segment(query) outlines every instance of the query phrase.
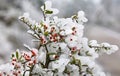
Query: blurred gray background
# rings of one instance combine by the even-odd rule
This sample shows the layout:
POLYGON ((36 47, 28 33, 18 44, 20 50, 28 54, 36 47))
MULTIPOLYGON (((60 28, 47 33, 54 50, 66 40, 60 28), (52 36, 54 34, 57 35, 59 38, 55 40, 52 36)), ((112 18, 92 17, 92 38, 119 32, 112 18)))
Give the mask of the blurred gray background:
MULTIPOLYGON (((80 10, 81 10, 85 11, 86 15, 86 16, 89 20, 85 25, 86 28, 85 29, 84 36, 89 38, 89 40, 94 40, 92 39, 98 40, 99 44, 101 42, 108 42, 112 44, 117 44, 120 48, 120 0, 51 0, 53 3, 53 7, 57 8, 60 10, 59 17, 71 17, 71 15, 75 14, 80 10)), ((18 48, 21 49, 25 49, 23 45, 24 44, 30 45, 32 47, 36 47, 37 43, 32 42, 32 37, 28 34, 26 33, 27 29, 27 26, 22 23, 17 18, 25 12, 29 12, 32 18, 39 22, 40 18, 41 20, 42 14, 40 10, 40 6, 47 0, 0 0, 0 64, 8 62, 8 60, 10 57, 10 53, 14 51, 18 48)), ((98 58, 98 63, 105 69, 103 70, 107 72, 105 73, 111 73, 111 76, 120 76, 120 51, 117 51, 117 52, 109 56, 105 54, 105 55, 100 56, 99 60, 98 58)))

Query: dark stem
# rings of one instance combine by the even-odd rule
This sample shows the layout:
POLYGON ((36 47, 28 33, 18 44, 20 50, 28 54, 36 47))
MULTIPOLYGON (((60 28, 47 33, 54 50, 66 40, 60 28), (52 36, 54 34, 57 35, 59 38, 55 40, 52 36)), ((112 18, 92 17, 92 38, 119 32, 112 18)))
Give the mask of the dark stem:
POLYGON ((44 21, 46 21, 46 17, 44 11, 43 13, 44 21))
MULTIPOLYGON (((32 65, 30 68, 29 72, 29 76, 32 76, 33 75, 32 72, 34 68, 35 65, 32 65)), ((38 52, 41 46, 41 43, 38 48, 38 52)))
POLYGON ((29 76, 32 76, 32 72, 34 68, 35 65, 33 65, 30 69, 29 76))
POLYGON ((41 47, 41 44, 39 44, 38 48, 38 52, 41 47))
POLYGON ((46 16, 44 11, 46 10, 43 11, 42 9, 41 9, 44 19, 45 22, 46 20, 46 16))
POLYGON ((51 61, 49 56, 47 46, 45 44, 46 54, 46 59, 45 68, 48 68, 50 61, 51 61))
POLYGON ((31 71, 30 70, 26 70, 25 72, 24 70, 23 76, 25 76, 25 74, 27 71, 31 71))

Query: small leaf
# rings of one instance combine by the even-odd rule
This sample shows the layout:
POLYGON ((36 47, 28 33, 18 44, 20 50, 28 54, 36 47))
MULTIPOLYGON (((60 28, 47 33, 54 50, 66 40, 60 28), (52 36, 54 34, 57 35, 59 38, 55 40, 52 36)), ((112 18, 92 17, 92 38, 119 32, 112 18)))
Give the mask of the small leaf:
POLYGON ((87 51, 85 52, 87 56, 93 56, 89 54, 89 51, 87 51))
POLYGON ((53 12, 54 11, 47 10, 46 9, 45 14, 52 14, 53 12))
POLYGON ((87 67, 89 66, 85 64, 81 66, 87 67))
POLYGON ((76 59, 76 65, 77 63, 80 67, 81 65, 81 61, 78 59, 76 59))
POLYGON ((72 18, 73 19, 77 19, 78 18, 77 15, 73 15, 72 18))
POLYGON ((87 67, 86 71, 90 74, 92 75, 93 74, 92 71, 90 71, 87 67))
POLYGON ((41 21, 40 23, 41 27, 44 26, 43 22, 41 21))
POLYGON ((14 54, 12 54, 12 59, 14 56, 14 54))
POLYGON ((48 55, 56 55, 56 53, 48 53, 48 55))
POLYGON ((48 31, 43 33, 45 34, 43 35, 48 36, 49 32, 48 34, 48 31))
POLYGON ((76 63, 75 58, 76 57, 72 57, 72 61, 69 63, 74 64, 76 63))
POLYGON ((33 27, 33 30, 36 30, 37 28, 35 24, 33 27))
POLYGON ((40 28, 37 29, 39 34, 40 32, 41 34, 41 29, 40 28))
POLYGON ((19 54, 17 50, 16 52, 16 58, 18 59, 19 58, 19 54))

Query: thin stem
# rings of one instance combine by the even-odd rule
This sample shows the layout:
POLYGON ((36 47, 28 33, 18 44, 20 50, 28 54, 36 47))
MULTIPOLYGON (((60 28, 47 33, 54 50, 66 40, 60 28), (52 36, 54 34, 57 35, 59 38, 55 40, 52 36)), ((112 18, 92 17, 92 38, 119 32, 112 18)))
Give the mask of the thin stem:
POLYGON ((24 70, 23 76, 25 76, 25 74, 27 71, 31 71, 30 70, 26 70, 25 72, 24 70))
POLYGON ((32 76, 32 72, 34 68, 35 65, 33 65, 30 69, 29 76, 32 76))
POLYGON ((38 50, 39 52, 39 48, 40 49, 42 45, 40 44, 39 43, 38 50))
POLYGON ((46 59, 45 68, 48 68, 50 62, 50 58, 48 52, 47 46, 45 44, 46 54, 46 59))
POLYGON ((40 36, 34 29, 33 30, 31 26, 28 27, 33 31, 34 31, 34 35, 35 33, 39 38, 38 38, 35 36, 33 37, 36 37, 38 39, 40 39, 40 36))
POLYGON ((44 11, 46 10, 43 11, 42 9, 41 9, 44 19, 45 22, 46 20, 46 16, 44 11))
POLYGON ((46 16, 44 12, 43 13, 44 21, 46 21, 46 16))

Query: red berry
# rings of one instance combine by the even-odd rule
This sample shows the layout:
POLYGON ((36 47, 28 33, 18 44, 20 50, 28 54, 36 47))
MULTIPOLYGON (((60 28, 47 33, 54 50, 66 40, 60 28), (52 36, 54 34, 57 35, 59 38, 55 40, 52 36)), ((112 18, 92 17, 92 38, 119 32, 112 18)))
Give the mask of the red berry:
POLYGON ((70 39, 71 42, 73 39, 70 39))
POLYGON ((31 51, 32 55, 32 56, 36 56, 36 54, 34 50, 31 51))
POLYGON ((21 71, 18 71, 18 73, 21 73, 21 71))

